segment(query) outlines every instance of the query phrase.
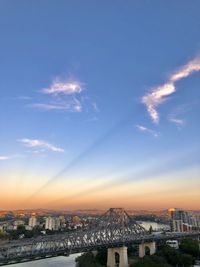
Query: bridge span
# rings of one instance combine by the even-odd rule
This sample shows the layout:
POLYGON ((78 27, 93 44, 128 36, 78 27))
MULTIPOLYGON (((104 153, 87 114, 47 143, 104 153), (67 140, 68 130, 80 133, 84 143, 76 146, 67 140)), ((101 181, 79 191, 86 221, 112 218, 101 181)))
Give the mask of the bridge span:
MULTIPOLYGON (((110 249, 118 248, 124 248, 131 244, 136 244, 140 245, 141 256, 145 247, 145 245, 150 246, 155 243, 171 239, 175 239, 177 240, 186 237, 199 238, 200 234, 199 232, 155 234, 150 234, 141 226, 136 222, 122 209, 110 209, 104 214, 98 220, 87 226, 87 229, 79 230, 67 233, 20 240, 10 241, 0 246, 0 265, 7 265, 16 263, 36 260, 50 257, 54 257, 62 255, 67 256, 71 254, 97 250, 103 248, 108 248, 108 260, 111 259, 107 266, 113 267, 115 263, 112 263, 113 259, 112 254, 116 252, 110 249)), ((123 253, 120 249, 125 261, 120 263, 120 267, 127 267, 127 254, 127 250, 123 249, 123 253)), ((152 250, 152 254, 156 251, 152 250)))

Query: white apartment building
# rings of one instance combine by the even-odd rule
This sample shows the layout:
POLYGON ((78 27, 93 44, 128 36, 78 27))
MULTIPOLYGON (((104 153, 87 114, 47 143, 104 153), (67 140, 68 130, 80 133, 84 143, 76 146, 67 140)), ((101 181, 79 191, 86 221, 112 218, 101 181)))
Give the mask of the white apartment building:
POLYGON ((37 225, 37 218, 34 216, 30 217, 29 220, 28 225, 33 228, 37 225))
POLYGON ((60 228, 60 219, 58 218, 51 217, 47 217, 45 223, 45 229, 52 230, 59 230, 60 228))

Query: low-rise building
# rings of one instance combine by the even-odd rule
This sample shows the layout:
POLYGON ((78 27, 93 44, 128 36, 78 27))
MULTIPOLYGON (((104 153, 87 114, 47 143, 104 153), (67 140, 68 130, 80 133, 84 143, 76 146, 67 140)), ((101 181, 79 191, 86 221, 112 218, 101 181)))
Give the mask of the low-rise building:
POLYGON ((79 216, 75 215, 71 217, 71 222, 75 224, 80 224, 81 222, 81 218, 79 216))
POLYGON ((13 222, 13 225, 16 226, 24 225, 26 223, 22 220, 17 220, 13 222))

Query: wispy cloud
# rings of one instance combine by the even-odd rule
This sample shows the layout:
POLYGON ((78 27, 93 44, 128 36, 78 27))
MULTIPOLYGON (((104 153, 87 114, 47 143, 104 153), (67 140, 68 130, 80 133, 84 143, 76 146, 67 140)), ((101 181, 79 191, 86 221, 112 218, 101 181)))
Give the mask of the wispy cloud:
POLYGON ((18 140, 19 141, 26 147, 36 149, 42 149, 42 151, 45 150, 49 150, 54 152, 63 153, 64 151, 64 149, 51 144, 43 140, 33 139, 29 139, 26 138, 18 140))
POLYGON ((46 103, 48 104, 42 103, 35 103, 30 105, 28 105, 34 108, 45 110, 68 110, 69 108, 69 106, 67 105, 63 105, 56 103, 58 104, 54 104, 48 103, 50 104, 46 103))
POLYGON ((158 133, 155 131, 144 126, 140 125, 136 125, 136 128, 141 131, 144 132, 148 133, 154 136, 154 137, 158 137, 158 133))
POLYGON ((81 103, 78 99, 74 98, 73 99, 66 101, 68 100, 60 100, 52 102, 46 103, 34 103, 29 105, 29 107, 32 107, 37 109, 46 110, 60 110, 74 112, 80 112, 82 111, 82 107, 81 103))
POLYGON ((166 83, 160 86, 153 88, 151 92, 144 96, 143 95, 142 101, 146 106, 148 112, 154 123, 158 123, 159 121, 159 114, 157 110, 157 107, 166 100, 166 97, 172 94, 176 91, 176 82, 191 75, 191 74, 195 72, 200 71, 200 57, 196 57, 196 58, 189 62, 185 65, 181 67, 181 68, 170 75, 169 78, 166 83))
POLYGON ((0 156, 0 161, 8 160, 12 158, 11 156, 0 156))
POLYGON ((43 93, 50 94, 64 94, 71 95, 81 93, 83 90, 83 86, 80 82, 71 80, 72 81, 63 81, 59 78, 56 78, 52 83, 49 88, 43 88, 42 91, 43 93))
POLYGON ((25 155, 15 154, 14 155, 10 155, 6 156, 8 155, 4 156, 6 155, 0 156, 0 161, 4 161, 9 160, 16 158, 20 158, 25 157, 25 155))
POLYGON ((43 95, 42 100, 36 101, 38 102, 28 104, 27 106, 30 107, 42 110, 50 111, 51 110, 61 110, 71 112, 81 112, 83 108, 82 97, 81 93, 82 93, 84 89, 84 84, 76 80, 68 79, 70 80, 61 80, 61 78, 56 78, 51 84, 48 88, 44 88, 39 91, 42 95, 43 95))
POLYGON ((96 102, 92 102, 92 105, 95 111, 96 112, 100 112, 100 110, 96 102))
POLYGON ((60 111, 74 113, 79 113, 84 112, 89 114, 96 113, 100 112, 100 111, 96 102, 85 94, 85 83, 80 82, 76 79, 68 78, 70 79, 62 79, 58 77, 52 81, 52 82, 47 88, 43 88, 38 91, 40 93, 34 102, 27 104, 26 107, 33 108, 38 110, 49 111, 60 111))
POLYGON ((178 125, 182 125, 186 122, 182 119, 174 118, 175 117, 170 117, 169 120, 170 121, 178 125))
POLYGON ((173 123, 177 125, 177 126, 181 126, 185 124, 186 122, 185 118, 182 117, 185 117, 185 113, 187 113, 191 109, 194 104, 194 102, 192 103, 188 103, 180 105, 174 108, 173 109, 169 114, 168 116, 168 120, 173 123))

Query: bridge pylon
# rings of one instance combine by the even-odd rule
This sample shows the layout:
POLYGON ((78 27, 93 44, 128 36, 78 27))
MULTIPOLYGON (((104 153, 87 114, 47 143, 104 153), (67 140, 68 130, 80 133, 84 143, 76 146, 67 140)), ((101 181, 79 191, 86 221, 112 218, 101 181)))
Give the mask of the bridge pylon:
POLYGON ((118 255, 119 263, 119 267, 128 267, 128 260, 127 247, 123 246, 124 247, 112 248, 108 248, 107 265, 107 267, 115 267, 117 266, 117 262, 116 259, 118 255))
POLYGON ((146 256, 146 252, 148 249, 149 255, 151 255, 155 254, 156 250, 156 244, 153 240, 152 242, 144 242, 139 245, 139 257, 141 258, 145 256, 146 256))

